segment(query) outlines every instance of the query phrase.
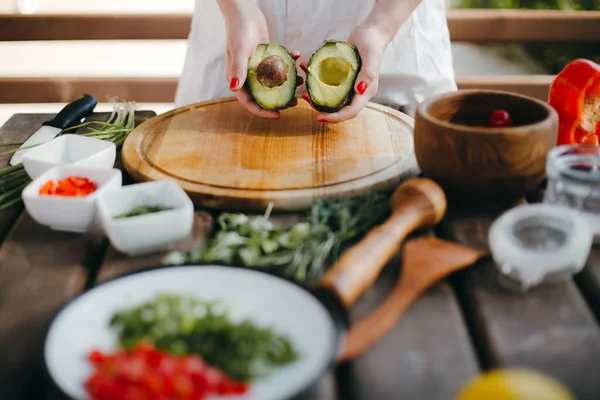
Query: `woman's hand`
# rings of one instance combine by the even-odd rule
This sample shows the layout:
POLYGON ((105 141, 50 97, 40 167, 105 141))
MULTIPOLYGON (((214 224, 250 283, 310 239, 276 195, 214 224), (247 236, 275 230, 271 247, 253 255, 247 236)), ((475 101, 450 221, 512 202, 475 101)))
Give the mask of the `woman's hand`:
MULTIPOLYGON (((268 29, 264 15, 254 1, 242 0, 219 0, 218 4, 225 19, 227 39, 226 60, 226 77, 229 83, 229 88, 243 107, 251 113, 262 118, 273 119, 279 119, 280 115, 279 111, 263 109, 254 101, 244 86, 247 75, 248 61, 252 56, 258 44, 265 44, 269 43, 268 29)), ((295 61, 301 56, 298 52, 290 52, 295 61)), ((295 98, 290 106, 294 106, 298 103, 295 98)), ((303 84, 301 78, 297 85, 303 84)))
MULTIPOLYGON (((348 41, 356 47, 362 60, 362 66, 358 75, 353 89, 355 94, 350 104, 341 109, 340 111, 331 113, 319 113, 317 118, 319 122, 339 123, 354 118, 360 113, 367 103, 378 92, 378 85, 379 71, 384 52, 389 42, 384 34, 375 28, 371 28, 359 26, 351 34, 348 41)), ((306 91, 302 97, 311 104, 310 97, 306 91)), ((302 63, 301 67, 306 73, 307 69, 307 63, 302 63)))

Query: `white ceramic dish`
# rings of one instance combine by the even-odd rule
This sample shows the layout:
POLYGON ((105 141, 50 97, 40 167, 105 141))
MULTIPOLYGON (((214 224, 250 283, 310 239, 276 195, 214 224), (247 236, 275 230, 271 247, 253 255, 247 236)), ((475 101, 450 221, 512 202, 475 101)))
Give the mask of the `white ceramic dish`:
POLYGON ((161 268, 122 277, 100 285, 73 300, 57 316, 51 324, 45 343, 44 356, 46 367, 52 379, 61 390, 73 399, 86 399, 83 384, 92 371, 85 357, 93 348, 110 352, 116 348, 117 334, 109 328, 109 321, 114 312, 153 299, 158 293, 185 294, 205 300, 225 300, 231 308, 231 316, 236 319, 250 318, 257 324, 271 327, 280 333, 288 335, 299 355, 295 362, 280 368, 267 378, 253 382, 250 394, 243 397, 227 397, 227 399, 264 400, 279 400, 296 396, 325 373, 323 367, 331 358, 336 343, 335 328, 327 311, 319 301, 297 285, 267 274, 242 268, 206 265, 198 266, 161 268))
POLYGON ((110 169, 114 166, 116 155, 116 147, 114 143, 98 139, 70 134, 66 134, 41 145, 35 147, 28 151, 23 157, 23 166, 28 175, 33 179, 35 179, 51 169, 58 166, 65 165, 71 165, 88 168, 110 169))
POLYGON ((22 195, 23 201, 28 212, 35 221, 42 225, 46 225, 55 230, 73 232, 84 232, 90 229, 96 221, 97 212, 95 203, 97 196, 105 190, 120 187, 122 183, 122 175, 119 169, 96 169, 73 166, 62 166, 54 168, 35 179, 23 190, 22 195), (81 197, 41 196, 38 191, 49 180, 64 179, 70 176, 85 177, 97 183, 98 187, 96 191, 87 196, 81 197))
POLYGON ((121 252, 131 256, 136 256, 170 248, 175 243, 185 238, 191 233, 194 217, 194 209, 192 201, 179 185, 170 181, 155 181, 125 186, 114 190, 106 191, 98 197, 97 206, 103 228, 113 247, 121 252), (159 205, 170 209, 164 211, 119 219, 114 216, 127 213, 136 207, 145 205, 150 207, 159 205))

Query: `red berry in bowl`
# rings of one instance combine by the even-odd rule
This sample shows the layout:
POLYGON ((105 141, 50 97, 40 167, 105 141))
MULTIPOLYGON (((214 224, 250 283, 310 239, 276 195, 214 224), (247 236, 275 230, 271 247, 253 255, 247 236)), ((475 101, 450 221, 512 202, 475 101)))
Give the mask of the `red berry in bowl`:
POLYGON ((489 127, 507 127, 512 126, 513 123, 510 114, 505 110, 500 109, 494 111, 489 118, 489 127))

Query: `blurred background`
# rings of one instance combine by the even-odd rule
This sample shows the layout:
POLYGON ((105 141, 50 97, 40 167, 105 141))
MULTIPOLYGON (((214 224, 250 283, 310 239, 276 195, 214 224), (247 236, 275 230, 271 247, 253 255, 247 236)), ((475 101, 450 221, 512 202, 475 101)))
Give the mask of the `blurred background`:
MULTIPOLYGON (((185 26, 180 26, 176 34, 158 18, 148 20, 147 27, 155 37, 150 39, 78 40, 82 34, 94 36, 96 30, 110 31, 111 16, 118 15, 166 17, 170 15, 184 17, 193 12, 194 0, 112 0, 92 1, 70 0, 0 0, 0 125, 16 112, 56 112, 67 101, 79 97, 81 90, 89 87, 101 103, 96 110, 109 109, 105 94, 129 95, 140 104, 139 108, 152 109, 160 113, 173 107, 171 94, 182 67, 185 54, 185 26), (30 19, 39 17, 70 16, 76 18, 84 14, 105 17, 108 25, 89 24, 81 29, 51 18, 40 23, 30 19), (68 36, 69 40, 41 40, 56 32, 68 36), (146 84, 145 78, 157 85, 147 85, 146 92, 142 93, 140 87, 146 84), (137 86, 127 86, 137 79, 137 86), (163 27, 165 39, 159 37, 163 27)), ((573 59, 583 57, 600 61, 600 13, 588 13, 584 11, 600 10, 600 0, 447 0, 456 73, 461 87, 484 87, 509 89, 544 98, 551 76, 573 59), (530 14, 511 13, 515 10, 553 10, 557 12, 530 14), (565 12, 565 18, 556 17, 559 11, 565 12), (566 11, 578 11, 575 16, 566 11)))

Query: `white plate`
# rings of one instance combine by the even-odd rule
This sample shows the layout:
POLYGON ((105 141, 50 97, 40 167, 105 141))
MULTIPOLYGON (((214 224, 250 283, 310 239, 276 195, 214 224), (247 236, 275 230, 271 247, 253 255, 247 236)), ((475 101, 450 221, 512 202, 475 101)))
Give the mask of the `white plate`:
POLYGON ((109 327, 109 321, 114 312, 154 298, 158 293, 169 293, 194 296, 203 300, 223 300, 230 305, 232 318, 250 318, 259 325, 273 327, 276 331, 288 335, 300 357, 293 363, 278 369, 275 373, 266 379, 253 382, 250 393, 242 397, 227 397, 227 399, 280 400, 296 396, 320 378, 331 361, 336 347, 336 332, 331 318, 320 302, 299 286, 271 275, 243 268, 208 265, 162 268, 133 274, 102 284, 73 300, 55 318, 46 337, 44 353, 45 361, 49 374, 61 390, 74 399, 86 399, 83 384, 92 371, 85 357, 94 347, 104 351, 115 350, 117 336, 109 327))

